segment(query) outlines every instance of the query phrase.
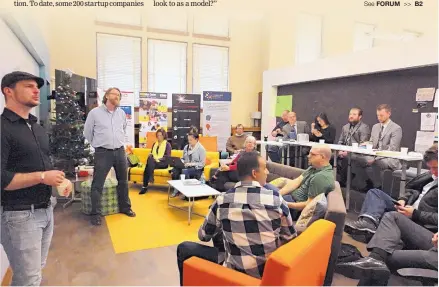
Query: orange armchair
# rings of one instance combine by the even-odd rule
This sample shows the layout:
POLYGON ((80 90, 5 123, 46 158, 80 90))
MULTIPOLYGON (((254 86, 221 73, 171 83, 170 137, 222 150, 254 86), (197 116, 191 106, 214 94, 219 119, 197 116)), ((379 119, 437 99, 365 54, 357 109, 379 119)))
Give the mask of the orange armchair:
POLYGON ((183 275, 183 285, 186 286, 322 286, 324 281, 330 255, 332 239, 335 229, 335 223, 322 219, 315 222, 296 238, 279 248, 269 256, 265 266, 264 273, 262 279, 255 278, 245 274, 196 257, 192 257, 184 262, 183 275))

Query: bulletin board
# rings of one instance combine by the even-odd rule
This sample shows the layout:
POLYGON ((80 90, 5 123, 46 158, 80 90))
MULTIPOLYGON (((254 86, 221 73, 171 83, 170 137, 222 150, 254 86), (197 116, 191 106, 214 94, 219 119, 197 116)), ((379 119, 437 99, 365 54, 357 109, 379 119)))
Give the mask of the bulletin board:
POLYGON ((371 127, 377 122, 376 107, 380 104, 389 104, 392 108, 392 120, 403 128, 403 136, 401 145, 414 151, 416 132, 421 128, 421 113, 432 112, 437 112, 437 108, 433 108, 433 102, 427 102, 426 106, 418 109, 418 114, 412 111, 417 108, 416 95, 418 88, 438 87, 438 65, 428 66, 363 75, 317 81, 287 85, 278 87, 278 97, 285 95, 294 95, 294 102, 292 108, 297 113, 297 119, 306 121, 310 124, 318 113, 325 112, 329 120, 336 129, 338 141, 342 128, 348 121, 348 115, 350 108, 357 106, 363 109, 363 121, 371 127))

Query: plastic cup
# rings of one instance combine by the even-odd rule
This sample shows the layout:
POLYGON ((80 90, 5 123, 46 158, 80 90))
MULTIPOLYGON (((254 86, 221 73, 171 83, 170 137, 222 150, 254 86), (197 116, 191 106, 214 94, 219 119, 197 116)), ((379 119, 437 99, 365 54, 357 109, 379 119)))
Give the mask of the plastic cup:
POLYGON ((354 148, 358 148, 359 146, 359 144, 357 143, 352 143, 352 147, 354 148))
POLYGON ((324 139, 320 139, 319 142, 320 144, 324 144, 325 142, 325 140, 324 139))
POLYGON ((181 174, 180 177, 180 178, 183 182, 185 179, 185 174, 181 174))
POLYGON ((401 154, 403 155, 407 155, 408 153, 408 148, 406 147, 401 147, 401 154))
POLYGON ((373 145, 371 144, 367 144, 366 146, 367 150, 372 150, 373 149, 373 145))
POLYGON ((64 192, 67 187, 72 184, 69 179, 64 179, 64 181, 58 186, 57 187, 58 194, 61 196, 65 196, 65 192, 64 192))

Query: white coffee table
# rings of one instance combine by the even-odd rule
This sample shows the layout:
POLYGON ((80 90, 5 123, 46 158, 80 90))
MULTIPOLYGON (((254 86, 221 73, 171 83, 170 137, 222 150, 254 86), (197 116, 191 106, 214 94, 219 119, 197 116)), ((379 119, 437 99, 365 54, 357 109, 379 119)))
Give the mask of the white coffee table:
POLYGON ((169 180, 168 183, 169 184, 168 191, 168 206, 170 206, 181 210, 188 211, 188 226, 191 222, 191 213, 204 217, 206 216, 193 212, 193 207, 195 198, 199 197, 210 196, 217 196, 221 193, 205 184, 191 185, 185 185, 182 180, 169 180), (189 204, 188 208, 184 208, 170 204, 170 200, 171 186, 189 199, 189 204))

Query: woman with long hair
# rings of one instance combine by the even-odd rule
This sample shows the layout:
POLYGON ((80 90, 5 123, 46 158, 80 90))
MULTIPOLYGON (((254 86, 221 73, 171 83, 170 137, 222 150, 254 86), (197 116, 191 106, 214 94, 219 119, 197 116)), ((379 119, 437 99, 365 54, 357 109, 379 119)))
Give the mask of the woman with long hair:
POLYGON ((320 113, 315 117, 315 121, 311 125, 311 130, 310 141, 319 142, 319 141, 324 139, 325 143, 332 144, 335 142, 336 132, 336 130, 334 126, 330 124, 330 123, 326 114, 324 113, 320 113))

